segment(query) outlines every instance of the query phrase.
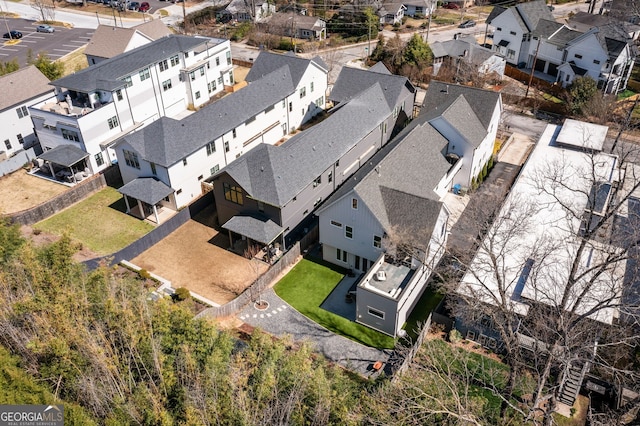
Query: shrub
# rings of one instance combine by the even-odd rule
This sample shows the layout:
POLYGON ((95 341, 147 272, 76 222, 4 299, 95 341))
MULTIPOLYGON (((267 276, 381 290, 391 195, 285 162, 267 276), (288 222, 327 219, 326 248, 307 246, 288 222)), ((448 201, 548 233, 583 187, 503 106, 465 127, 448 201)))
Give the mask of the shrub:
POLYGON ((491 170, 493 168, 494 164, 494 158, 492 154, 489 159, 487 165, 488 163, 488 169, 491 170))
POLYGON ((483 181, 486 177, 488 172, 487 162, 487 164, 484 165, 481 173, 482 179, 483 181))
POLYGON ((32 232, 34 236, 35 234, 36 236, 41 234, 42 230, 40 229, 34 228, 32 232))
POLYGON ((139 276, 143 279, 151 279, 151 276, 149 272, 145 269, 140 269, 138 272, 139 276))
POLYGON ((175 300, 179 301, 183 301, 189 299, 191 296, 190 292, 187 288, 181 287, 176 289, 174 294, 175 300))
POLYGON ((456 329, 452 329, 449 333, 449 341, 453 343, 457 343, 461 341, 462 340, 462 336, 460 332, 456 329))

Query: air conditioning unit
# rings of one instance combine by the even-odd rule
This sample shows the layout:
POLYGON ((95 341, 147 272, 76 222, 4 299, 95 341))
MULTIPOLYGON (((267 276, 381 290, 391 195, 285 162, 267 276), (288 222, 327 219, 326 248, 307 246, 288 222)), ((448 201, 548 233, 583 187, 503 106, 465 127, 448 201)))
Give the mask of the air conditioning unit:
POLYGON ((384 271, 377 271, 375 277, 377 281, 385 281, 386 279, 386 272, 384 271))

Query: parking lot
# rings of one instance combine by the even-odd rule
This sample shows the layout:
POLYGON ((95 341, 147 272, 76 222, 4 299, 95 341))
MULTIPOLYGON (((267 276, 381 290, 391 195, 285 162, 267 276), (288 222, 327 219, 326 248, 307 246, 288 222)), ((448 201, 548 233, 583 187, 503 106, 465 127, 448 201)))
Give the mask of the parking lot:
MULTIPOLYGON (((0 45, 0 61, 5 62, 10 61, 14 58, 18 58, 18 62, 22 68, 28 64, 28 52, 31 51, 34 56, 41 52, 46 52, 51 59, 55 60, 87 44, 93 34, 94 30, 81 28, 75 29, 66 28, 61 26, 54 26, 56 32, 52 33, 42 33, 36 32, 37 23, 33 21, 22 19, 6 19, 7 26, 11 30, 15 30, 21 32, 23 36, 17 44, 9 44, 7 39, 2 39, 2 45, 0 45)), ((0 33, 3 34, 7 32, 6 26, 2 25, 3 29, 0 33)))

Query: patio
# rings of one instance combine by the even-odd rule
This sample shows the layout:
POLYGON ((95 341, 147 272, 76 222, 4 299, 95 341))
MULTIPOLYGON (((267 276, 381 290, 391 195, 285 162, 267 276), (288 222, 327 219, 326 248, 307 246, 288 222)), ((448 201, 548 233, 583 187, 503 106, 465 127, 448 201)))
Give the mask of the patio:
POLYGON ((84 179, 92 175, 86 161, 89 156, 89 154, 77 147, 65 144, 46 151, 34 160, 35 167, 30 173, 31 175, 68 186, 73 186, 84 179))

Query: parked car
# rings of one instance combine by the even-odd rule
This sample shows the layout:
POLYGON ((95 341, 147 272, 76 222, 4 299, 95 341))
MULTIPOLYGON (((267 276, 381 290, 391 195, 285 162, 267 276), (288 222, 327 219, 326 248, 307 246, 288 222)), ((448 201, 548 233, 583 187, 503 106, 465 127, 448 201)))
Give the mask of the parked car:
POLYGON ((138 10, 140 6, 140 3, 136 1, 132 1, 134 2, 130 2, 127 8, 130 10, 138 10))
POLYGON ((475 21, 471 20, 466 20, 459 25, 458 28, 470 28, 475 26, 476 25, 475 21))
POLYGON ((145 12, 149 11, 150 7, 150 4, 147 2, 142 2, 139 7, 138 10, 141 12, 145 12))
POLYGON ((12 30, 2 36, 4 37, 2 38, 13 39, 19 39, 23 37, 22 33, 18 31, 14 30, 12 30))
POLYGON ((452 9, 456 10, 461 8, 460 7, 458 4, 454 3, 447 3, 442 6, 442 7, 446 9, 452 9))
POLYGON ((53 33, 55 30, 52 26, 44 24, 42 25, 38 25, 36 29, 37 32, 49 33, 53 33))

